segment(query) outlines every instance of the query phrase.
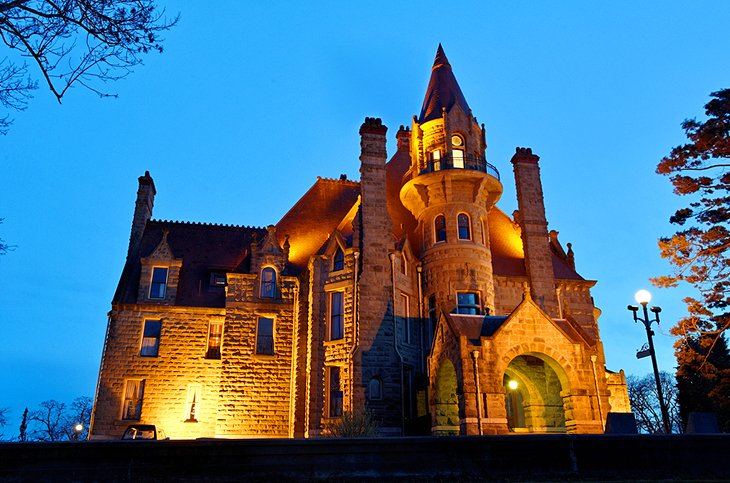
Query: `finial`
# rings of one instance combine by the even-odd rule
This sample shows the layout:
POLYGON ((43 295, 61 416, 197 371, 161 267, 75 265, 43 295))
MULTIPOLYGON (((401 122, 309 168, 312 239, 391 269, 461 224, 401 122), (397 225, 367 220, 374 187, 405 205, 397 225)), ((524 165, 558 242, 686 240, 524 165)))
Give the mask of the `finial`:
POLYGON ((528 282, 523 282, 522 284, 523 292, 523 296, 525 300, 531 300, 530 288, 528 282))

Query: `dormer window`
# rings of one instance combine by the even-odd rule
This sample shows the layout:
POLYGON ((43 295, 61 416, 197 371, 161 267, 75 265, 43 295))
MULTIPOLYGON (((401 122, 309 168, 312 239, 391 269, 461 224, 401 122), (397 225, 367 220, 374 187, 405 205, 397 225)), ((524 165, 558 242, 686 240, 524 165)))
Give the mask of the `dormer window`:
POLYGON ((338 247, 333 259, 333 264, 332 271, 338 271, 343 270, 345 265, 345 259, 343 250, 339 247, 338 247))
POLYGON ((149 299, 164 299, 166 294, 168 270, 166 267, 154 267, 153 269, 149 295, 149 299))
POLYGON ((463 138, 459 135, 454 134, 451 139, 452 148, 453 168, 464 169, 464 143, 463 138))
POLYGON ((260 298, 274 298, 276 291, 276 272, 272 267, 267 267, 262 270, 261 277, 260 298))

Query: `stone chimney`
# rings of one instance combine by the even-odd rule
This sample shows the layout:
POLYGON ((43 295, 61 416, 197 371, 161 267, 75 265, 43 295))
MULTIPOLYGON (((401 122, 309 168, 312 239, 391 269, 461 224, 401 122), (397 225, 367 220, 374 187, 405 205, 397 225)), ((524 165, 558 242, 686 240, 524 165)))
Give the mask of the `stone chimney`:
POLYGON ((139 249, 144 230, 149 219, 151 219, 156 191, 153 179, 150 175, 149 171, 145 171, 144 175, 138 178, 138 189, 134 212, 127 258, 138 251, 139 249))
POLYGON ((519 212, 519 221, 525 256, 525 263, 532 299, 548 314, 552 317, 559 317, 559 311, 548 231, 538 162, 540 157, 533 154, 531 148, 518 148, 511 161, 513 165, 515 178, 519 212))
POLYGON ((401 125, 396 135, 397 141, 397 150, 400 151, 410 152, 410 143, 411 131, 409 127, 405 127, 401 125))

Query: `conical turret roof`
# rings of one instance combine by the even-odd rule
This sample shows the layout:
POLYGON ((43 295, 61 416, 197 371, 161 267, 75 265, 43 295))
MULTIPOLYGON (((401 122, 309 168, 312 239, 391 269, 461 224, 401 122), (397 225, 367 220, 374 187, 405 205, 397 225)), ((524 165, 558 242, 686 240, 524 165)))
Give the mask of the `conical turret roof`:
POLYGON ((468 113, 470 109, 454 75, 452 69, 441 45, 439 43, 427 91, 418 121, 420 123, 441 117, 443 107, 447 112, 452 109, 454 105, 459 104, 464 111, 468 113))

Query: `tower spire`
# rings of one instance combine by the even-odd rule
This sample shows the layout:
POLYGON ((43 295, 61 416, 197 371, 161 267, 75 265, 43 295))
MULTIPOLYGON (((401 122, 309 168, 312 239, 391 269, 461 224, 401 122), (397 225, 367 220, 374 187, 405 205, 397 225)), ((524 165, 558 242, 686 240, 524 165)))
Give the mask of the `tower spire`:
POLYGON ((441 44, 439 43, 437 50, 427 91, 418 121, 419 123, 423 123, 433 119, 441 117, 444 108, 448 113, 457 103, 465 113, 469 113, 470 109, 454 75, 450 64, 441 44))

